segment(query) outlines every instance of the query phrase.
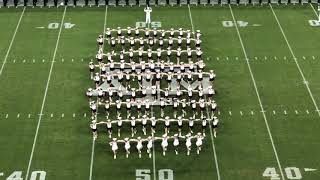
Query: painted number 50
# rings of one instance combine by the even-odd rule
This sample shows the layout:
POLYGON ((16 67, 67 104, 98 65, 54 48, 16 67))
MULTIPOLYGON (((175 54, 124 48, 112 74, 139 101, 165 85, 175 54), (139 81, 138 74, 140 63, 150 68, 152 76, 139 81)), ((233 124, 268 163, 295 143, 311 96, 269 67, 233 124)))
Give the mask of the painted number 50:
MULTIPOLYGON (((151 170, 149 169, 137 169, 136 172, 136 180, 151 180, 151 174, 150 176, 151 170)), ((162 169, 158 171, 158 179, 161 180, 173 180, 173 171, 170 169, 162 169)))

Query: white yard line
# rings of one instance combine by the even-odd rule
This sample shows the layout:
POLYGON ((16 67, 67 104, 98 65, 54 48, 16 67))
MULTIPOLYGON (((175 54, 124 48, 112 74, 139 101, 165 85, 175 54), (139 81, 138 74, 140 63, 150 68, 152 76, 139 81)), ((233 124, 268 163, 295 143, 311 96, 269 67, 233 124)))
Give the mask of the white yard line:
POLYGON ((302 71, 295 55, 287 38, 280 23, 276 14, 273 9, 272 5, 270 3, 269 5, 271 10, 273 14, 280 29, 283 36, 290 51, 296 65, 303 80, 303 82, 305 85, 307 89, 313 103, 320 118, 320 112, 317 104, 311 91, 309 86, 309 82, 306 79, 302 71))
POLYGON ((250 74, 255 90, 260 106, 261 110, 269 136, 273 149, 276 160, 278 164, 278 168, 279 168, 282 179, 283 180, 285 180, 285 175, 284 177, 283 171, 278 155, 273 139, 267 118, 266 117, 265 111, 261 101, 260 94, 259 94, 255 79, 254 78, 251 68, 248 58, 247 53, 242 40, 235 17, 234 16, 232 8, 229 3, 229 8, 234 22, 235 26, 241 45, 246 61, 250 74))
POLYGON ((95 141, 93 137, 92 146, 91 158, 91 162, 90 165, 91 163, 90 168, 89 179, 91 180, 92 178, 93 164, 94 159, 95 145, 95 141))
POLYGON ((313 6, 312 3, 309 3, 311 7, 313 10, 313 11, 315 14, 318 20, 319 13, 318 15, 318 13, 313 6))
POLYGON ((67 6, 65 6, 63 14, 61 21, 61 25, 59 31, 54 52, 52 59, 51 65, 47 81, 46 86, 42 103, 40 113, 34 138, 32 149, 30 156, 27 170, 25 179, 28 179, 30 169, 32 162, 34 152, 38 135, 39 130, 42 118, 44 107, 46 100, 48 90, 50 82, 53 69, 54 64, 54 60, 55 60, 58 47, 60 39, 62 28, 63 27, 62 25, 64 21, 67 6))
MULTIPOLYGON (((92 147, 91 158, 90 167, 89 176, 89 180, 92 180, 93 165, 94 161, 95 144, 95 140, 93 137, 92 139, 92 147)), ((105 9, 104 23, 103 28, 103 34, 101 35, 105 36, 106 23, 107 19, 108 7, 106 4, 105 9)), ((104 49, 104 39, 106 38, 103 38, 103 46, 102 44, 103 48, 101 49, 104 49)), ((97 116, 96 117, 97 119, 97 116)))
POLYGON ((7 59, 9 55, 11 48, 15 39, 15 37, 19 27, 24 14, 26 7, 24 7, 19 19, 19 20, 13 35, 8 49, 7 51, 1 67, 0 72, 0 76, 1 76, 5 65, 7 61, 7 59))
MULTIPOLYGON (((156 180, 157 179, 156 176, 156 168, 155 153, 155 145, 153 140, 152 152, 153 162, 153 179, 156 180)), ((154 113, 153 112, 153 108, 151 105, 151 117, 153 117, 154 113)), ((152 137, 154 137, 154 134, 152 134, 152 137)))
MULTIPOLYGON (((216 168, 217 176, 218 180, 222 179, 220 177, 220 172, 218 163, 216 150, 214 141, 212 129, 211 125, 211 121, 209 121, 210 134, 211 136, 212 148, 214 156, 214 160, 216 168)), ((188 6, 189 16, 192 28, 193 33, 195 32, 193 23, 191 11, 189 3, 188 6)), ((210 117, 209 115, 208 106, 206 109, 207 112, 207 116, 210 117)))

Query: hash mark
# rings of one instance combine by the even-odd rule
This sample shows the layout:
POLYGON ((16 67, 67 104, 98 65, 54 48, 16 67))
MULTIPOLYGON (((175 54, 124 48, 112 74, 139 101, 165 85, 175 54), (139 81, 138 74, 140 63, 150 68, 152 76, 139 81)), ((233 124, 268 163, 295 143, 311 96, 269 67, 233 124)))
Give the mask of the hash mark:
POLYGON ((268 59, 267 56, 264 56, 264 59, 267 60, 268 59))
POLYGON ((286 58, 288 57, 284 56, 284 60, 288 59, 286 58))
POLYGON ((226 60, 229 60, 229 57, 226 57, 226 60))
POLYGON ((24 59, 23 62, 24 63, 27 61, 24 59))

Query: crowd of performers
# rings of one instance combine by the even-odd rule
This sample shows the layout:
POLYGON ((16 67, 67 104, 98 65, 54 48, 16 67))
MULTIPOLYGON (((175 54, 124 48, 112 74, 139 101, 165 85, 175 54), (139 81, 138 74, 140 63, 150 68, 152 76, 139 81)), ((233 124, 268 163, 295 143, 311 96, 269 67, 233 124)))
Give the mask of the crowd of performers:
MULTIPOLYGON (((213 70, 204 73, 205 64, 202 59, 201 40, 201 32, 196 30, 195 34, 189 30, 177 29, 166 30, 129 28, 106 29, 105 35, 100 35, 97 40, 99 48, 96 58, 98 63, 89 62, 90 75, 95 84, 95 88, 89 88, 86 93, 89 98, 89 105, 92 113, 90 126, 92 130, 94 139, 98 138, 97 127, 103 124, 111 141, 110 145, 116 159, 120 144, 123 144, 127 159, 130 153, 131 145, 135 145, 140 158, 144 147, 149 157, 152 157, 152 148, 159 142, 165 155, 170 143, 172 143, 175 153, 179 153, 181 144, 185 144, 187 155, 190 155, 192 145, 195 141, 197 154, 200 153, 207 127, 213 130, 213 137, 217 136, 218 119, 215 115, 217 104, 212 98, 215 93, 212 84, 216 76, 213 70), (131 137, 121 138, 121 129, 125 123, 131 126, 131 137), (110 51, 103 54, 105 42, 108 43, 110 51), (198 125, 202 127, 202 132, 194 133, 194 128, 198 125), (203 78, 208 78, 211 85, 203 85, 203 78), (143 137, 138 136, 137 129, 142 129, 143 137), (117 132, 117 138, 111 136, 113 132, 117 132), (170 133, 170 128, 175 130, 176 134, 170 133), (112 87, 115 81, 119 88, 112 87), (187 134, 183 135, 184 129, 188 129, 187 134), (98 122, 98 116, 105 119, 98 122), (144 85, 143 81, 149 82, 148 86, 144 85), (195 81, 197 84, 196 89, 193 85, 195 81), (154 113, 157 107, 159 114, 154 113), (185 84, 182 87, 182 83, 187 83, 187 89, 185 84), (134 81, 138 86, 132 85, 134 81), (170 87, 173 81, 174 87, 170 87), (164 133, 159 136, 159 132, 164 133), (107 86, 102 87, 105 83, 107 86), (98 113, 106 116, 98 115, 98 113)), ((122 136, 128 135, 125 131, 122 136)))

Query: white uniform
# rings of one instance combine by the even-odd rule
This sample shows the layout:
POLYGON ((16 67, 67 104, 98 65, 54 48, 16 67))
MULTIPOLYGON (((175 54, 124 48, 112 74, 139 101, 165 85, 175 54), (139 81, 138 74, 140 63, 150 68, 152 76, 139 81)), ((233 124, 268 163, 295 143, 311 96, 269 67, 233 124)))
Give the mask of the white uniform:
POLYGON ((176 134, 174 137, 174 139, 173 144, 175 148, 175 153, 178 154, 179 138, 176 134))
POLYGON ((151 150, 153 146, 153 138, 151 137, 148 138, 147 149, 147 153, 149 154, 149 158, 151 158, 151 150))
POLYGON ((151 14, 152 10, 151 7, 146 7, 144 10, 144 11, 146 14, 146 21, 144 22, 148 23, 151 23, 151 14))
POLYGON ((192 137, 190 136, 188 137, 186 137, 186 146, 188 150, 188 152, 191 148, 191 141, 192 137))
POLYGON ((147 146, 148 149, 150 150, 153 146, 153 139, 151 137, 148 141, 147 146))
POLYGON ((142 139, 138 139, 137 142, 136 148, 137 148, 139 155, 140 159, 141 157, 141 149, 143 148, 142 139))
POLYGON ((198 137, 197 135, 196 146, 198 146, 198 147, 202 146, 202 143, 203 137, 199 135, 198 137))
POLYGON ((165 153, 167 149, 168 143, 168 137, 166 136, 165 135, 162 139, 161 145, 163 149, 163 154, 165 157, 165 153))
POLYGON ((113 141, 111 142, 112 150, 113 151, 117 151, 118 150, 118 146, 117 141, 113 141))
POLYGON ((195 137, 197 138, 196 142, 197 150, 197 154, 199 154, 200 153, 202 144, 203 136, 200 135, 202 134, 199 134, 195 137))
POLYGON ((128 153, 129 152, 131 147, 130 142, 131 141, 125 141, 125 149, 128 153))

